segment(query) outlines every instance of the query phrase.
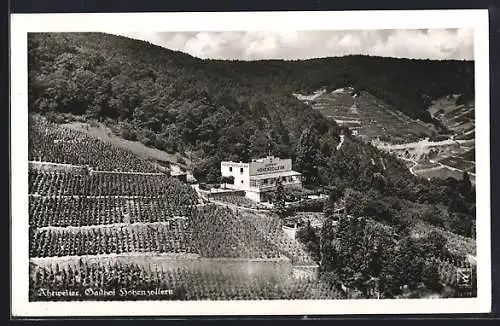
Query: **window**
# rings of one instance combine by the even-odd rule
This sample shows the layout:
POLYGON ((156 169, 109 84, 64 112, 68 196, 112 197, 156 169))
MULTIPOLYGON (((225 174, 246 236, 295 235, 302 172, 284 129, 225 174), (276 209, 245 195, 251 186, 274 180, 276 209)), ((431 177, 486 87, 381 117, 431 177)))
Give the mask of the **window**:
POLYGON ((257 187, 257 183, 256 180, 250 180, 250 187, 257 187))
POLYGON ((240 174, 243 174, 243 170, 245 169, 241 168, 240 169, 240 174))
POLYGON ((229 172, 232 172, 232 167, 229 167, 229 172))
POLYGON ((242 185, 244 182, 242 179, 241 181, 242 185))

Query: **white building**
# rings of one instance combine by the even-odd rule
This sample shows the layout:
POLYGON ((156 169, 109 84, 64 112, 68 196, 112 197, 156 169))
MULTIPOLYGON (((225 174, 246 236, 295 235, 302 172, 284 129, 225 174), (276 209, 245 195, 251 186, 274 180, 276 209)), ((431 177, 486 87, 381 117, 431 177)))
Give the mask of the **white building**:
POLYGON ((301 173, 292 170, 292 159, 282 159, 273 156, 269 156, 261 159, 255 159, 248 163, 227 161, 221 162, 221 175, 224 177, 234 177, 234 184, 227 184, 228 188, 240 190, 245 190, 246 196, 258 202, 262 200, 261 194, 270 191, 275 190, 277 185, 277 181, 281 180, 283 187, 301 187, 301 173))

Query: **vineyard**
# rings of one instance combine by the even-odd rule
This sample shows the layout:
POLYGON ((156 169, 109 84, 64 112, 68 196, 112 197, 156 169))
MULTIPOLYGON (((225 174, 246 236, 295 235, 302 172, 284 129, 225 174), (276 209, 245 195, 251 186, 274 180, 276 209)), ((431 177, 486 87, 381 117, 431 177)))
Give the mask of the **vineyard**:
POLYGON ((29 172, 29 193, 47 196, 55 195, 90 196, 159 196, 168 197, 170 202, 174 202, 183 205, 189 205, 197 202, 196 192, 190 187, 183 185, 179 180, 162 175, 90 172, 89 174, 73 173, 50 172, 31 170, 29 172))
POLYGON ((70 164, 75 165, 90 165, 94 170, 113 171, 124 171, 151 172, 156 170, 154 165, 136 156, 131 152, 118 148, 110 144, 89 136, 82 132, 60 127, 53 123, 49 122, 44 118, 39 116, 30 115, 29 120, 29 130, 28 137, 29 147, 28 158, 32 161, 39 161, 70 164))
POLYGON ((238 257, 257 258, 276 258, 280 256, 277 248, 267 241, 253 228, 237 223, 237 220, 230 209, 221 208, 215 205, 209 205, 203 207, 195 212, 192 217, 191 225, 195 226, 193 233, 193 237, 194 241, 200 244, 200 254, 205 257, 230 257, 234 258, 238 257))
POLYGON ((380 138, 395 143, 414 141, 431 133, 432 127, 421 122, 414 120, 408 116, 369 92, 361 91, 355 98, 350 93, 354 90, 345 89, 339 89, 335 91, 323 94, 312 101, 311 106, 326 117, 334 120, 340 125, 346 126, 351 128, 355 127, 363 139, 370 140, 380 138))
POLYGON ((161 205, 152 205, 162 203, 156 200, 147 203, 148 213, 142 210, 140 215, 136 213, 124 215, 129 219, 124 219, 122 209, 117 203, 123 203, 126 208, 128 200, 117 198, 71 198, 43 199, 35 197, 30 203, 30 224, 37 227, 32 229, 31 246, 31 257, 38 257, 81 255, 88 255, 131 252, 177 252, 197 253, 204 257, 251 258, 267 259, 281 257, 277 246, 263 237, 252 224, 239 224, 231 210, 212 205, 196 208, 184 208, 186 216, 172 216, 167 209, 163 210, 161 205), (44 200, 53 203, 59 210, 50 214, 44 214, 48 205, 41 204, 44 200), (95 208, 100 202, 101 210, 96 212, 95 208))
POLYGON ((100 225, 120 223, 146 223, 165 222, 175 218, 190 215, 195 206, 191 205, 179 205, 169 197, 134 197, 136 198, 103 196, 96 197, 76 196, 54 196, 48 197, 34 196, 30 196, 29 201, 30 225, 37 227, 45 227, 52 226, 56 227, 77 226, 100 225))
POLYGON ((265 214, 247 211, 242 211, 238 213, 241 223, 255 229, 271 243, 275 245, 279 250, 281 252, 291 260, 294 265, 314 265, 315 263, 300 243, 292 239, 283 232, 278 217, 269 214, 265 214))
MULTIPOLYGON (((147 258, 165 254, 180 257, 199 257, 203 259, 234 259, 245 266, 244 260, 268 261, 290 259, 294 263, 309 265, 314 264, 298 243, 284 234, 276 217, 266 216, 267 224, 260 223, 259 214, 236 211, 222 205, 200 204, 194 189, 167 175, 156 172, 153 165, 125 151, 81 133, 48 122, 40 117, 30 117, 29 157, 33 162, 29 170, 29 202, 30 256, 33 262, 33 269, 30 275, 30 299, 35 300, 50 300, 45 296, 36 295, 41 291, 61 291, 82 293, 76 297, 65 297, 64 300, 79 299, 116 300, 123 299, 119 289, 124 288, 137 294, 134 299, 152 298, 143 291, 160 288, 169 289, 168 296, 155 294, 154 299, 170 300, 235 299, 254 299, 333 298, 337 294, 318 281, 293 277, 290 269, 279 279, 271 280, 241 273, 226 274, 199 267, 161 270, 151 268, 147 258), (71 164, 55 170, 42 162, 71 164), (90 287, 101 289, 98 296, 85 290, 90 287), (79 265, 69 264, 76 258, 80 259, 79 265), (119 259, 125 258, 128 263, 117 263, 119 259), (89 257, 96 257, 97 261, 89 261, 89 257), (103 293, 116 293, 112 297, 103 293)), ((234 199, 234 204, 242 204, 239 197, 234 199)), ((167 260, 158 266, 169 266, 167 260)), ((233 197, 227 200, 233 204, 233 197)))
POLYGON ((197 250, 191 246, 190 234, 182 224, 177 223, 166 225, 135 225, 105 228, 96 227, 88 228, 37 229, 32 236, 30 252, 31 257, 74 256, 132 252, 165 253, 165 252, 186 253, 193 253, 197 250))

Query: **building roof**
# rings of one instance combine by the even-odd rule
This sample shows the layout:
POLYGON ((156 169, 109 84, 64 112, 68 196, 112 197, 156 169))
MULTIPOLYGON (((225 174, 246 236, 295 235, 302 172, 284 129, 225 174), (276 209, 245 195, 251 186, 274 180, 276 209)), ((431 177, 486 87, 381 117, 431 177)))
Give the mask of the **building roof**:
POLYGON ((258 175, 250 176, 250 180, 260 180, 264 179, 282 177, 293 176, 297 176, 301 175, 301 173, 294 171, 285 171, 281 172, 271 173, 258 175))

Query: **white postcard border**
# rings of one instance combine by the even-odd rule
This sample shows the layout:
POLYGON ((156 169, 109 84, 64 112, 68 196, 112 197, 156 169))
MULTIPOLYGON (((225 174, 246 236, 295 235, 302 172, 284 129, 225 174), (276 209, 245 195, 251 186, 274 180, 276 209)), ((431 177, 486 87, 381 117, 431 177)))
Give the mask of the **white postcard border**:
POLYGON ((12 254, 11 304, 13 316, 75 316, 204 315, 298 315, 353 314, 475 313, 491 311, 490 179, 489 88, 489 31, 487 10, 428 10, 424 11, 355 11, 333 12, 257 12, 221 13, 127 13, 103 14, 11 14, 11 137, 12 205, 11 228, 12 254), (417 28, 474 28, 476 112, 476 164, 478 298, 465 299, 356 300, 283 300, 261 301, 191 301, 171 302, 163 301, 89 302, 28 302, 28 207, 27 70, 27 32, 86 32, 95 31, 112 33, 173 31, 326 30, 395 29, 413 29, 417 28))

